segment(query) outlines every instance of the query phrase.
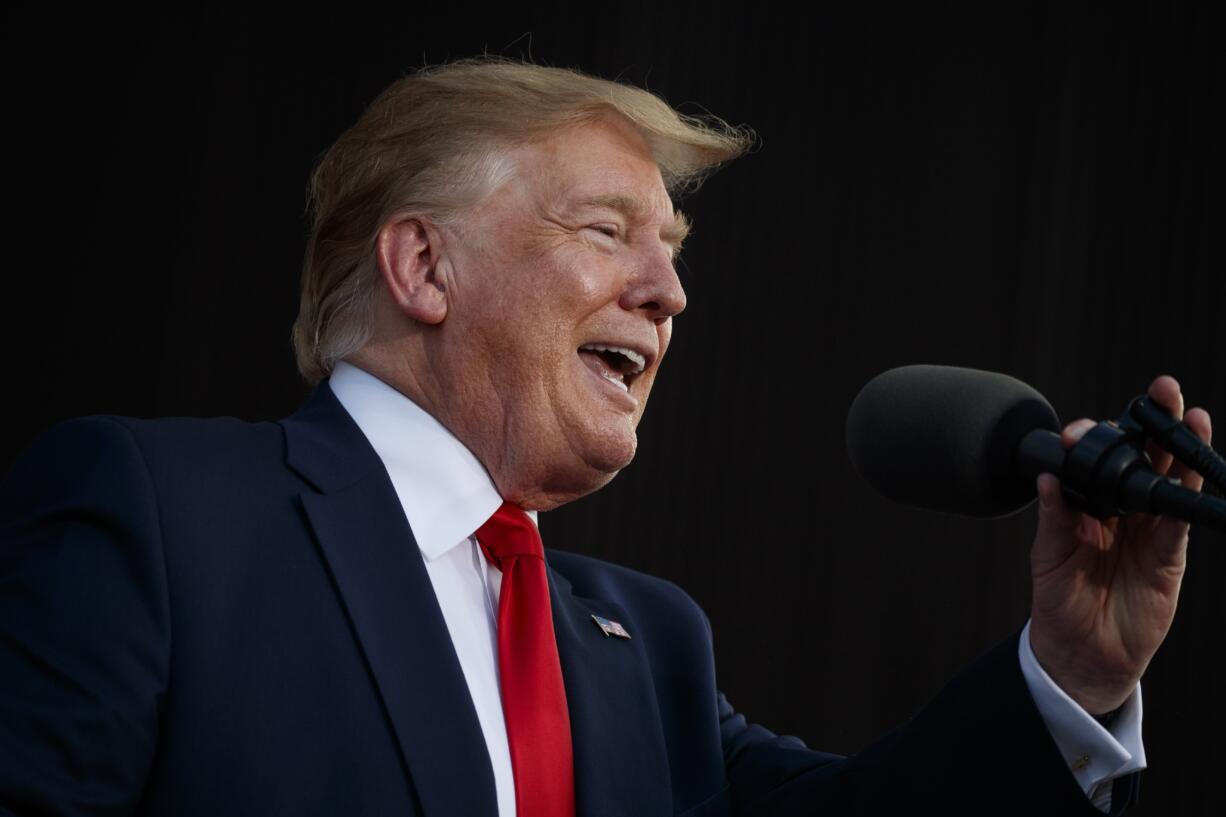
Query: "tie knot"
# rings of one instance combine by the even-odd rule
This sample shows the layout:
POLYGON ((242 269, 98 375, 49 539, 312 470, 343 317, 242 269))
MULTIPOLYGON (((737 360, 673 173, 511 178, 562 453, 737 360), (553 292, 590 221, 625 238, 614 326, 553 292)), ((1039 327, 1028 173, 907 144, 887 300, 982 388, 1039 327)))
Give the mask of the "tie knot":
POLYGON ((514 556, 533 556, 543 559, 543 546, 536 525, 520 507, 505 501, 498 509, 476 532, 478 542, 489 561, 502 570, 502 559, 514 556))

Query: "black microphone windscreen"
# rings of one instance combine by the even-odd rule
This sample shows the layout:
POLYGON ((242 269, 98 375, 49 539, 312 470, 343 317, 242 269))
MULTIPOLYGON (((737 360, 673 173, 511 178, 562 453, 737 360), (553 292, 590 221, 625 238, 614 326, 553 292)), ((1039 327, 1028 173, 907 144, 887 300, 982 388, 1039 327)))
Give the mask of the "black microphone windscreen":
POLYGON ((902 504, 972 516, 994 517, 1016 512, 1035 498, 1034 482, 1017 476, 1016 457, 1019 440, 1034 429, 1061 430, 1057 415, 1043 396, 1026 384, 1007 375, 957 367, 914 365, 893 369, 879 375, 863 387, 850 408, 846 429, 848 451, 855 470, 882 495, 902 504))

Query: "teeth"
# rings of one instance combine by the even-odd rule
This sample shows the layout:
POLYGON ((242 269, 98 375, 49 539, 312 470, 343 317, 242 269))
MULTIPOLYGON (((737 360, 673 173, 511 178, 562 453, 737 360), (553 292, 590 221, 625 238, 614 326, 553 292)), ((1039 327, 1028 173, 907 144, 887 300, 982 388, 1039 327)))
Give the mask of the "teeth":
POLYGON ((624 391, 628 392, 628 387, 622 379, 618 377, 610 375, 606 373, 602 373, 603 377, 610 382, 619 387, 624 391))
MULTIPOLYGON (((582 350, 603 351, 608 351, 620 354, 635 364, 636 368, 626 374, 637 374, 642 372, 645 368, 646 360, 643 355, 633 350, 624 347, 601 344, 587 344, 581 347, 582 350)), ((615 381, 621 385, 625 385, 619 381, 615 381)))

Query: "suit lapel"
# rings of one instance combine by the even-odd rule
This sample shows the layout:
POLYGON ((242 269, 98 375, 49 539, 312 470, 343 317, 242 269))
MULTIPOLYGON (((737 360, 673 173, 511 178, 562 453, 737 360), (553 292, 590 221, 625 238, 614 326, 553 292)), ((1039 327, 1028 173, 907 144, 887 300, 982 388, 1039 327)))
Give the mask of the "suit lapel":
POLYGON ((300 411, 284 421, 288 463, 319 491, 302 493, 301 500, 384 705, 424 813, 430 817, 449 815, 497 815, 493 775, 479 722, 432 585, 397 496, 378 456, 326 384, 321 384, 300 411))
POLYGON ((669 768, 654 687, 641 641, 607 637, 590 617, 594 614, 626 624, 632 635, 636 629, 624 610, 612 602, 576 597, 568 580, 550 568, 550 590, 555 629, 569 707, 574 751, 577 817, 600 817, 632 814, 641 817, 673 814, 669 768))
MULTIPOLYGON (((492 771, 477 717, 445 622, 401 504, 376 452, 324 382, 297 413, 281 422, 286 434, 288 464, 315 488, 300 495, 303 507, 383 702, 425 815, 497 815, 497 803, 492 771)), ((551 602, 572 727, 578 817, 651 817, 673 813, 669 767, 654 686, 641 641, 607 638, 590 618, 594 614, 624 623, 634 635, 634 622, 613 602, 576 596, 564 575, 549 569, 551 602)))

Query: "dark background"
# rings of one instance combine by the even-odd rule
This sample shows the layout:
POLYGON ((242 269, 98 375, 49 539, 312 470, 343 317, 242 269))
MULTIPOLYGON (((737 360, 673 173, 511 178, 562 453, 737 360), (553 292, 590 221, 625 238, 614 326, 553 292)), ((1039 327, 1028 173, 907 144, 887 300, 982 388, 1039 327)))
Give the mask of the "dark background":
MULTIPOLYGON (((1178 376, 1190 401, 1226 415, 1220 312, 1226 306, 1222 238, 1223 30, 1219 4, 845 3, 788 14, 760 3, 725 12, 703 3, 545 4, 493 14, 457 5, 444 14, 393 2, 380 5, 175 13, 10 11, 5 29, 7 256, 3 332, 8 417, 0 466, 55 420, 82 414, 286 416, 307 395, 288 346, 305 234, 305 183, 314 161, 386 83, 420 64, 491 51, 645 84, 688 113, 708 110, 760 133, 761 149, 717 174, 683 205, 697 224, 682 266, 690 301, 641 428, 638 460, 605 491, 542 517, 546 544, 610 559, 679 582, 711 615, 724 691, 751 718, 829 751, 855 752, 917 709, 962 665, 1026 621, 1032 510, 1001 521, 973 521, 892 507, 854 477, 843 448, 843 418, 860 385, 885 368, 919 361, 1010 372, 1044 392, 1064 418, 1114 415, 1159 372, 1178 376)), ((1226 659, 1221 655, 1226 537, 1196 529, 1178 620, 1145 679, 1147 771, 1139 814, 1207 814, 1226 753, 1226 659)), ((1002 769, 1002 797, 1014 778, 1002 769)))

